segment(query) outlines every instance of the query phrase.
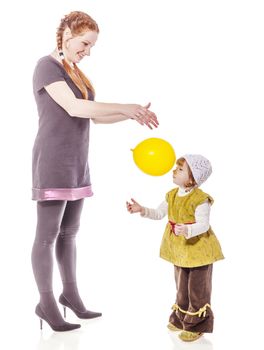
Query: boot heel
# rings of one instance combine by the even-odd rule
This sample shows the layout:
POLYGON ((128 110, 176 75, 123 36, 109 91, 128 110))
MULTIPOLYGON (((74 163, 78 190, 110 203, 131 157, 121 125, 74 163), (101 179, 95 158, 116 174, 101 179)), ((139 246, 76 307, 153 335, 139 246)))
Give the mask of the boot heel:
POLYGON ((40 317, 40 330, 44 329, 43 328, 43 321, 40 317))
POLYGON ((102 316, 102 313, 90 311, 89 310, 81 311, 77 310, 64 296, 62 293, 59 298, 60 305, 61 304, 62 304, 64 311, 64 316, 66 319, 66 306, 74 312, 76 316, 82 319, 90 319, 102 316))
POLYGON ((66 318, 66 306, 63 306, 64 318, 66 318))

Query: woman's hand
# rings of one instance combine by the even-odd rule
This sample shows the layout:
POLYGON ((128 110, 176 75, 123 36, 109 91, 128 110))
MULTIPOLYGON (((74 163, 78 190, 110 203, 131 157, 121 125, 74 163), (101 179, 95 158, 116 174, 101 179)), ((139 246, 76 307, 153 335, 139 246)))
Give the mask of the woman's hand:
POLYGON ((132 203, 126 202, 126 206, 129 213, 130 211, 131 215, 133 213, 137 213, 144 214, 144 208, 138 203, 133 199, 131 198, 132 203))
POLYGON ((151 105, 151 103, 149 103, 145 106, 143 106, 135 104, 126 104, 122 106, 124 106, 124 110, 122 113, 128 116, 132 119, 136 120, 139 124, 143 125, 147 125, 151 130, 154 125, 155 128, 158 127, 159 123, 156 116, 154 112, 150 111, 149 108, 151 105))

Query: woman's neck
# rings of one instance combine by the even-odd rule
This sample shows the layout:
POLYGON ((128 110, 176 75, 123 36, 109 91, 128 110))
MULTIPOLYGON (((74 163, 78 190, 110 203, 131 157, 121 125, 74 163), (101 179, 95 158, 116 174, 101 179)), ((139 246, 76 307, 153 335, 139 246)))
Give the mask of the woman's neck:
POLYGON ((52 57, 56 59, 59 63, 63 64, 62 61, 62 57, 73 69, 73 65, 72 62, 68 61, 64 56, 60 56, 59 53, 58 49, 56 48, 51 54, 52 57))
POLYGON ((55 59, 62 64, 62 62, 61 58, 58 53, 57 49, 56 48, 50 55, 55 59))

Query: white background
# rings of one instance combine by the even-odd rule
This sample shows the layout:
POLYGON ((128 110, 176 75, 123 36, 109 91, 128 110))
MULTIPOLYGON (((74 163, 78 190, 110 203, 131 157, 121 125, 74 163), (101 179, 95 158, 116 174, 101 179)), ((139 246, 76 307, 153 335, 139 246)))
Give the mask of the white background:
MULTIPOLYGON (((187 348, 212 350, 262 344, 263 288, 261 284, 263 277, 263 167, 262 163, 263 137, 261 122, 263 115, 264 53, 263 45, 264 21, 263 2, 254 0, 190 1, 99 0, 95 1, 24 1, 8 1, 1 5, 1 191, 1 323, 1 342, 7 341, 5 348, 50 349, 164 349, 174 350, 187 348), (32 73, 37 60, 54 49, 56 29, 61 17, 73 10, 81 10, 90 14, 99 24, 100 36, 91 56, 81 63, 81 67, 96 87, 96 101, 145 104, 150 101, 161 125, 154 132, 132 121, 111 125, 91 125, 90 165, 94 196, 86 199, 78 241, 78 275, 80 292, 88 308, 103 312, 103 319, 84 322, 80 331, 63 334, 53 333, 46 323, 41 334, 34 311, 38 296, 31 268, 30 256, 36 225, 35 203, 31 201, 31 151, 37 129, 37 114, 32 92, 32 73), (175 296, 173 266, 159 258, 159 246, 166 221, 152 221, 129 215, 125 208, 125 201, 133 197, 145 206, 156 207, 173 186, 170 173, 160 177, 153 177, 143 174, 133 163, 131 149, 147 137, 160 137, 172 143, 178 157, 185 153, 202 153, 212 161, 214 172, 202 188, 215 198, 211 216, 211 224, 221 243, 226 259, 214 265, 212 305, 215 315, 215 332, 192 344, 182 343, 165 328, 175 296)), ((54 290, 57 297, 61 288, 57 267, 55 265, 54 290)), ((69 312, 69 321, 76 321, 75 316, 69 312)))

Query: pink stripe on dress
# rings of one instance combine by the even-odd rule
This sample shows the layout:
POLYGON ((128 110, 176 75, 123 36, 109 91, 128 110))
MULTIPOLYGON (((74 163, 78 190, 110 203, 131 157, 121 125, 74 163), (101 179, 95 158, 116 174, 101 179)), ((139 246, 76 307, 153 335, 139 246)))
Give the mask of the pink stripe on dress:
POLYGON ((32 191, 32 199, 35 200, 39 201, 52 200, 70 200, 72 201, 77 200, 83 198, 92 196, 93 194, 91 186, 85 186, 87 187, 77 188, 57 188, 43 189, 39 189, 33 188, 32 191))

